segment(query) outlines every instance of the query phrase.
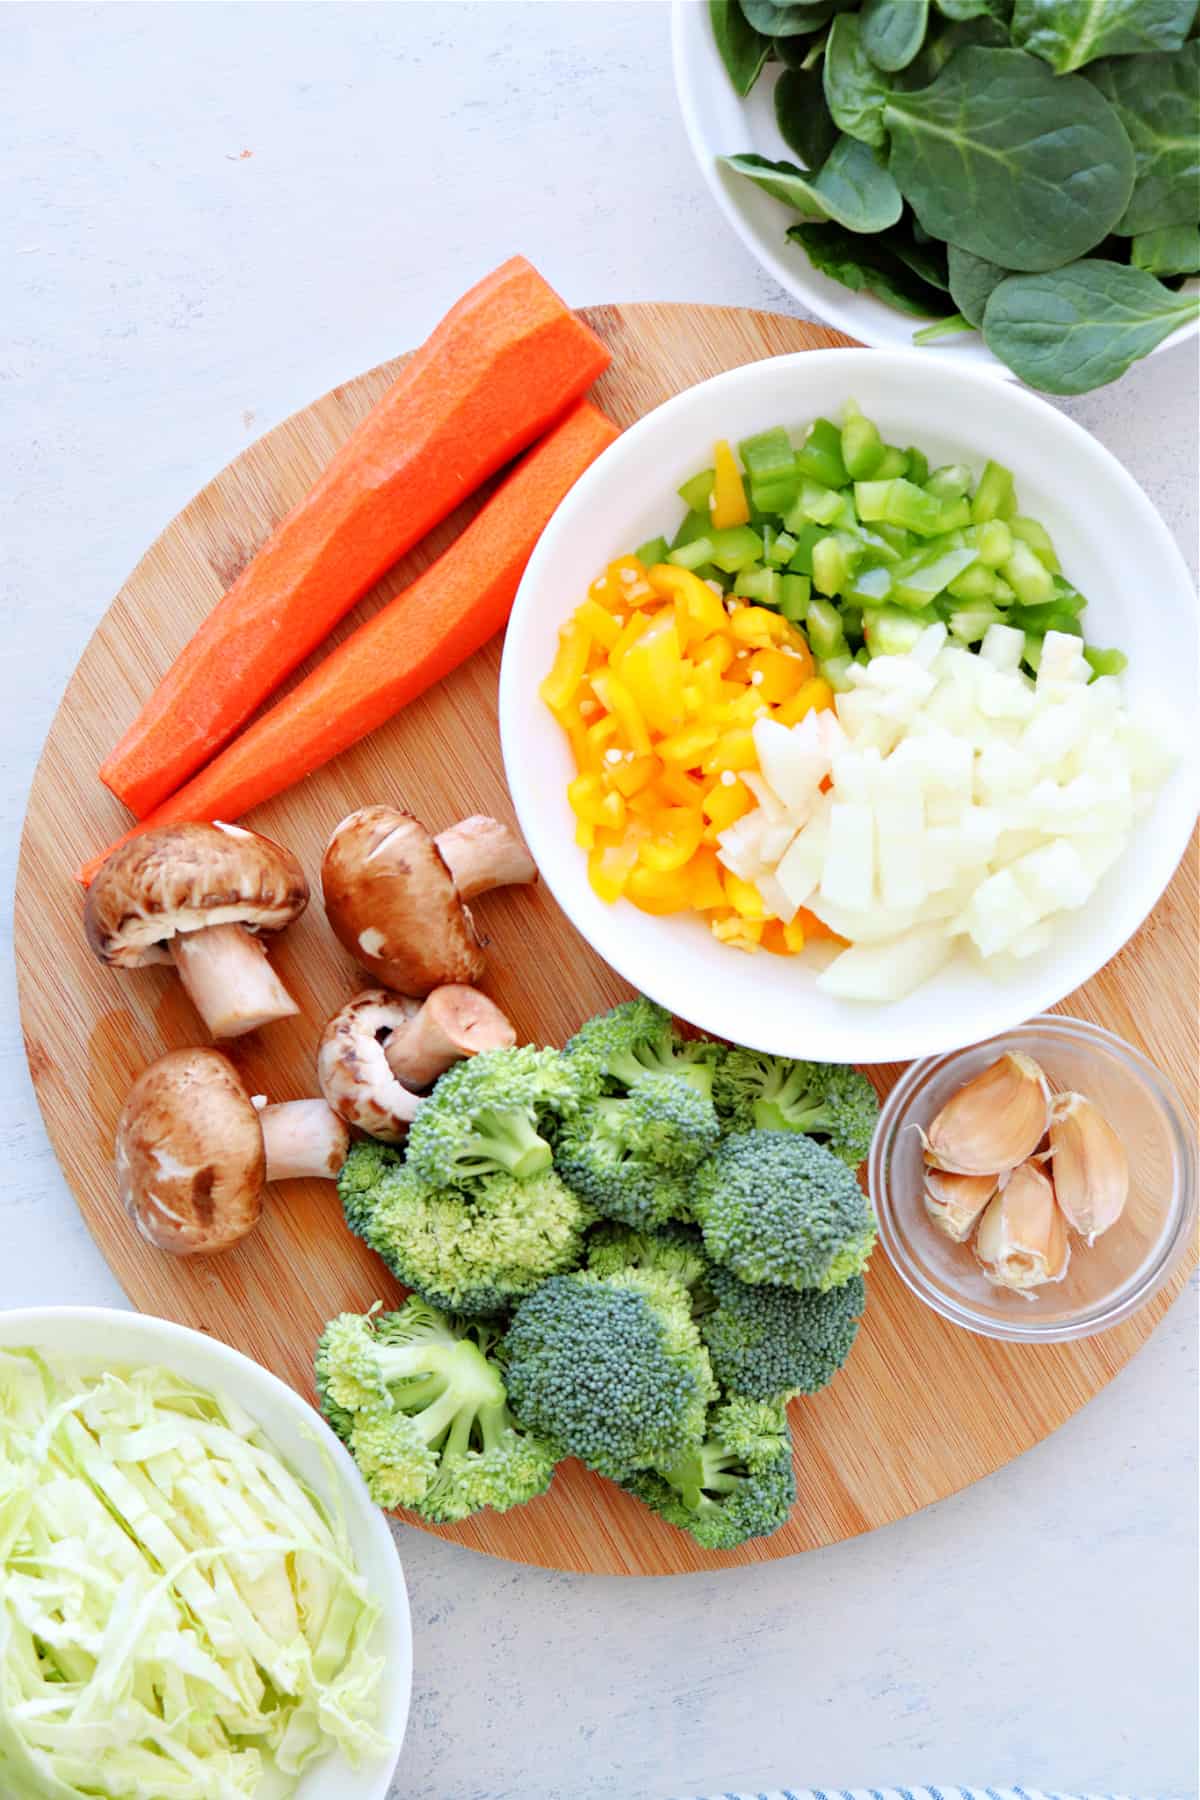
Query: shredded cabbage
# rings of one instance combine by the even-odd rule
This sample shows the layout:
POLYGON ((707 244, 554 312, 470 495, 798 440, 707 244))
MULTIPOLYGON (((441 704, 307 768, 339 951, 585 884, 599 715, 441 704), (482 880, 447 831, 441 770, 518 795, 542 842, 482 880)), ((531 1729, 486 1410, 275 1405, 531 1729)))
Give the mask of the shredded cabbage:
POLYGON ((0 1354, 0 1793, 41 1800, 287 1800, 308 1764, 336 1748, 354 1765, 390 1749, 375 1727, 382 1663, 369 1649, 378 1613, 355 1566, 343 1524, 290 1472, 240 1407, 157 1368, 95 1373, 80 1364, 21 1350, 0 1354))

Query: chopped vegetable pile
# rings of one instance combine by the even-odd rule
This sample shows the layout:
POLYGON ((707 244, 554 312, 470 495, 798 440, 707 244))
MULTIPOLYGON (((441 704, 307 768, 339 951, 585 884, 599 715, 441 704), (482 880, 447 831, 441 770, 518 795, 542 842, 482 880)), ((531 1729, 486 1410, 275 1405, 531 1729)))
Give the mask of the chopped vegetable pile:
POLYGON ((796 1498, 785 1405, 828 1385, 849 1354, 866 1301, 862 1275, 875 1240, 875 1219, 853 1172, 868 1150, 878 1108, 871 1084, 849 1067, 792 1062, 677 1035, 664 1010, 640 997, 588 1022, 562 1052, 524 1048, 490 1050, 441 1078, 416 1115, 406 1154, 367 1140, 353 1148, 338 1183, 348 1224, 416 1294, 399 1311, 333 1319, 317 1348, 317 1381, 324 1414, 352 1451, 375 1500, 441 1522, 520 1505, 546 1490, 558 1461, 573 1455, 710 1548, 723 1549, 779 1529, 796 1498))
POLYGON ((1200 311, 1200 295, 1181 280, 1200 271, 1200 42, 1196 38, 1197 0, 925 0, 709 0, 714 39, 734 89, 746 96, 772 58, 785 65, 773 93, 778 131, 801 165, 745 154, 720 160, 801 216, 787 233, 820 273, 934 324, 914 336, 919 344, 956 331, 981 330, 989 349, 1032 386, 1068 395, 1109 383, 1200 311))
POLYGON ((172 1800, 284 1800, 313 1761, 339 1748, 354 1765, 389 1748, 375 1730, 382 1665, 369 1648, 378 1612, 355 1568, 343 1526, 288 1469, 240 1408, 156 1368, 104 1373, 31 1350, 0 1353, 0 1792, 33 1800, 143 1795, 172 1800))
POLYGON ((1065 575, 1046 527, 1020 510, 1011 471, 990 460, 977 479, 965 463, 931 467, 922 450, 886 443, 877 426, 850 404, 841 425, 819 417, 798 443, 781 427, 715 450, 713 465, 680 487, 688 511, 670 543, 663 537, 612 563, 564 629, 541 695, 567 733, 578 771, 567 792, 595 893, 655 913, 699 911, 720 940, 742 950, 794 954, 820 939, 844 946, 819 983, 842 998, 897 999, 939 968, 962 937, 985 959, 1045 949, 1053 912, 1082 905, 1125 844, 1133 817, 1170 766, 1171 754, 1124 711, 1118 682, 1125 655, 1082 642, 1085 599, 1065 575))

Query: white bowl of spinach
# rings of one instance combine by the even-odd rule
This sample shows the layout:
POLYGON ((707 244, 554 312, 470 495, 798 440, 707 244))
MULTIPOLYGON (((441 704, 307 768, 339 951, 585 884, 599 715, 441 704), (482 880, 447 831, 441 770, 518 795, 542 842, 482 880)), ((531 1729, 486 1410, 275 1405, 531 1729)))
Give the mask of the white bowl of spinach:
POLYGON ((676 84, 689 137, 713 194, 745 244, 787 291, 852 335, 879 348, 929 344, 1056 394, 1082 393, 1116 379, 1135 361, 1200 328, 1200 0, 674 0, 673 41, 676 84))

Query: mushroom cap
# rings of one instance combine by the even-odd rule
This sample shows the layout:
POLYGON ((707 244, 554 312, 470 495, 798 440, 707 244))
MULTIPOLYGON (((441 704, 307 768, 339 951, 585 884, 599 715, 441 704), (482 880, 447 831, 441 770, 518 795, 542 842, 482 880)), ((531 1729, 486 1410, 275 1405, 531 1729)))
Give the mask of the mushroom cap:
POLYGON ((131 1089, 119 1119, 116 1136, 116 1167, 120 1197, 141 1234, 157 1247, 177 1255, 204 1254, 222 1250, 246 1235, 258 1222, 265 1179, 265 1153, 259 1117, 233 1064, 223 1054, 208 1048, 191 1048, 167 1054, 144 1070, 131 1089))
POLYGON ((337 826, 326 850, 321 872, 324 900, 331 927, 345 948, 382 983, 405 994, 422 996, 443 983, 472 984, 483 974, 485 962, 468 910, 459 897, 451 874, 426 827, 412 815, 384 806, 369 806, 352 813, 337 826))
POLYGON ((326 1102, 342 1119, 380 1140, 391 1144, 402 1140, 420 1103, 420 1097, 404 1087, 389 1067, 381 1034, 399 1030, 420 1010, 420 1002, 379 989, 370 989, 356 995, 329 1020, 320 1040, 317 1065, 318 1081, 326 1102))
POLYGON ((243 924, 261 931, 278 931, 292 922, 305 908, 309 895, 307 879, 293 854, 271 840, 237 826, 193 822, 153 828, 126 841, 105 861, 88 890, 84 919, 88 942, 100 961, 126 968, 171 961, 166 943, 173 936, 223 924, 243 924))

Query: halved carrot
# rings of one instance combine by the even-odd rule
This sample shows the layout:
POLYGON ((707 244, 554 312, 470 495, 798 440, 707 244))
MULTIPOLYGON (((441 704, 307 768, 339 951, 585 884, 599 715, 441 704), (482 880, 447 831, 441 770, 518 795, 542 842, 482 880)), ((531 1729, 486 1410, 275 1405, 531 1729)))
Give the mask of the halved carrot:
MULTIPOLYGON (((555 508, 583 471, 618 434, 616 426, 588 402, 582 402, 526 456, 461 535, 429 570, 334 650, 311 675, 247 729, 191 781, 119 841, 157 825, 185 820, 232 820, 300 780, 365 736, 469 657, 506 623, 528 558, 555 508)), ((78 872, 86 886, 115 845, 78 872)))
POLYGON ((101 768, 100 778, 139 818, 145 815, 213 756, 386 570, 488 477, 531 443, 580 396, 609 363, 610 352, 523 258, 515 257, 490 274, 453 307, 337 454, 305 498, 289 513, 200 627, 101 768))

